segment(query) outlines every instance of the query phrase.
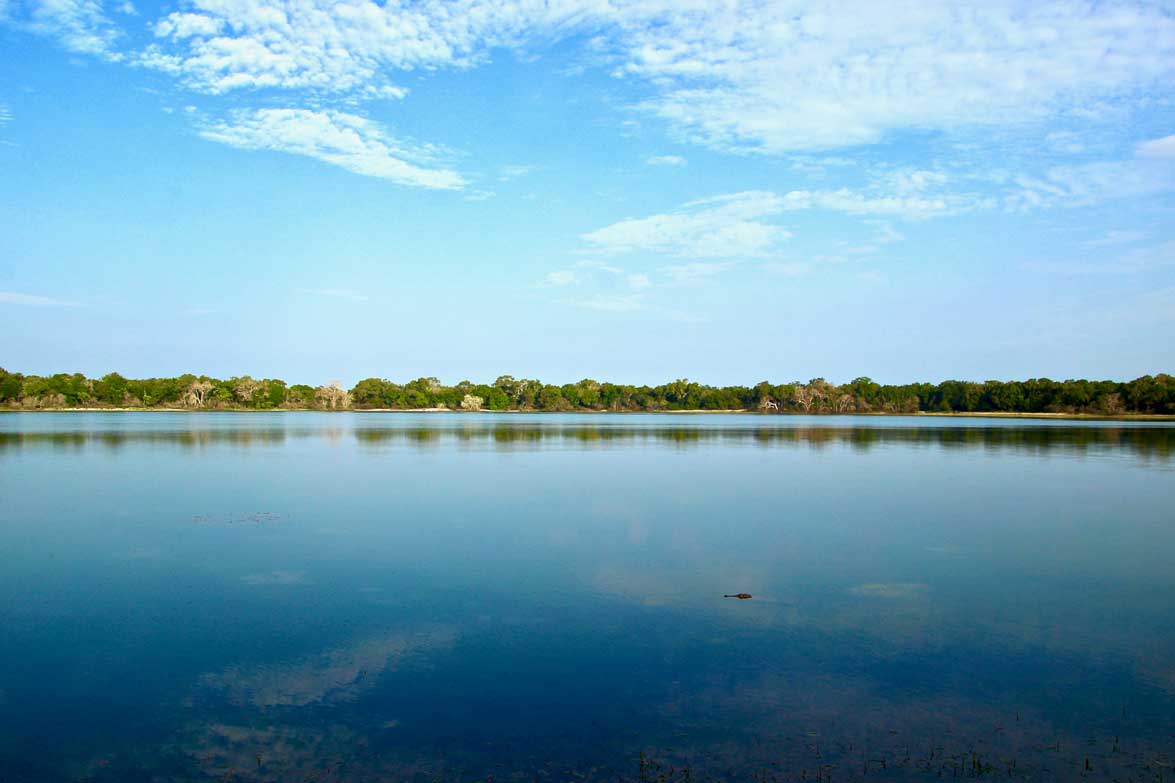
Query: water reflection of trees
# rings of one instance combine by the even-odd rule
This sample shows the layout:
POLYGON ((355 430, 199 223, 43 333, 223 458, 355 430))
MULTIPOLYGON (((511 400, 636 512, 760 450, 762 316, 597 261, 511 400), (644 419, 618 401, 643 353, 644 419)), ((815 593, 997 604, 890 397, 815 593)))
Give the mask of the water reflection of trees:
POLYGON ((60 431, 0 432, 0 449, 46 446, 62 449, 78 449, 93 445, 114 449, 119 449, 129 444, 144 444, 177 445, 184 448, 197 448, 221 445, 249 447, 281 445, 291 438, 327 438, 333 430, 240 429, 174 430, 137 431, 133 430, 85 431, 60 431))
POLYGON ((666 445, 685 448, 710 444, 742 444, 769 447, 804 447, 817 449, 844 446, 863 451, 891 445, 909 445, 952 449, 1007 450, 1024 452, 1118 450, 1169 460, 1175 451, 1175 427, 969 427, 965 428, 877 427, 682 427, 543 426, 506 425, 456 428, 360 428, 353 431, 356 441, 363 445, 436 444, 448 442, 471 445, 484 444, 495 449, 527 449, 546 446, 588 448, 616 446, 666 445))
POLYGON ((350 434, 359 445, 371 447, 402 445, 426 450, 451 444, 461 447, 482 447, 498 450, 531 450, 551 447, 590 449, 616 447, 667 446, 683 448, 717 444, 812 448, 848 447, 860 451, 895 445, 967 450, 1081 453, 1103 451, 1123 451, 1147 458, 1170 460, 1175 452, 1175 427, 1147 426, 1080 426, 912 427, 752 426, 730 427, 700 426, 622 426, 587 424, 512 423, 467 425, 360 427, 347 431, 337 427, 323 428, 240 427, 201 429, 0 432, 0 450, 45 447, 76 450, 94 445, 116 450, 129 444, 175 445, 185 449, 225 446, 240 448, 278 446, 295 439, 337 441, 350 434))

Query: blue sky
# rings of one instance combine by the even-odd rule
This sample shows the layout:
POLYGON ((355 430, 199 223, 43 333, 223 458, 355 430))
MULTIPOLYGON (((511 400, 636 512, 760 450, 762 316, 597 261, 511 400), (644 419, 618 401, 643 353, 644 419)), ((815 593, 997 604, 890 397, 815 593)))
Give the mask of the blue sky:
POLYGON ((638 383, 685 377, 714 384, 869 376, 881 381, 1047 377, 1129 377, 1175 369, 1175 14, 1170 3, 914 3, 670 2, 471 0, 402 3, 194 0, 175 3, 0 0, 0 363, 11 371, 272 376, 307 382, 368 377, 490 380, 503 373, 563 382, 589 377, 638 383))

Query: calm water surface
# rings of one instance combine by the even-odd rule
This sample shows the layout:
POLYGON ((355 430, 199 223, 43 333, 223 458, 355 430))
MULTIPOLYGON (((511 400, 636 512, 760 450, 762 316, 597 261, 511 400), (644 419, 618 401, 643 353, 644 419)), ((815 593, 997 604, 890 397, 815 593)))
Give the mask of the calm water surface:
POLYGON ((0 781, 278 781, 686 779, 775 780, 914 780, 994 775, 1033 780, 1174 780, 1175 751, 1175 428, 1163 425, 992 420, 758 416, 73 413, 0 415, 0 781))

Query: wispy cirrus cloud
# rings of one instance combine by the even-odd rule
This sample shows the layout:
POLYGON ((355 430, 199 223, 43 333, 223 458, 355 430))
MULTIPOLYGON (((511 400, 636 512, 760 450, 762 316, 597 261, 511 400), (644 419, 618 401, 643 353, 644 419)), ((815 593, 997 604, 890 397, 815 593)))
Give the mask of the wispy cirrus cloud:
POLYGON ((498 180, 502 182, 508 182, 525 176, 538 170, 538 166, 518 164, 520 165, 508 165, 500 167, 498 174, 498 180))
POLYGON ((1142 142, 1136 146, 1136 155, 1141 158, 1162 159, 1170 160, 1175 159, 1175 135, 1169 135, 1164 137, 1142 142))
POLYGON ((646 309, 647 303, 643 294, 630 294, 614 295, 598 294, 579 299, 566 300, 563 302, 578 308, 607 312, 632 312, 646 309))
POLYGON ((716 276, 736 266, 734 262, 690 262, 692 263, 665 266, 659 270, 669 278, 674 284, 694 284, 716 276))
POLYGON ((946 131, 968 128, 1020 126, 1067 113, 1087 112, 1103 99, 1141 93, 1175 75, 1175 20, 1158 5, 1140 2, 1088 7, 1065 2, 957 2, 930 7, 840 2, 814 5, 793 2, 680 5, 661 10, 656 24, 630 17, 623 22, 619 72, 648 80, 657 90, 642 106, 676 127, 685 138, 719 148, 769 153, 873 144, 894 131, 913 128, 946 131))
POLYGON ((640 218, 630 218, 582 235, 582 240, 594 251, 610 255, 644 252, 696 258, 724 258, 762 256, 791 235, 787 231, 766 220, 784 210, 784 200, 774 193, 763 191, 745 191, 690 202, 671 212, 640 218))
POLYGON ((554 287, 561 287, 578 284, 583 278, 574 270, 568 270, 559 270, 548 273, 543 282, 543 286, 554 287))
POLYGON ((82 305, 78 302, 16 292, 0 291, 0 304, 8 304, 37 307, 77 307, 82 305))
MULTIPOLYGON (((204 137, 248 149, 274 149, 317 157, 359 174, 413 186, 456 190, 466 183, 459 173, 421 161, 367 118, 326 108, 405 97, 408 74, 476 68, 502 47, 525 55, 560 40, 586 40, 578 66, 606 64, 618 78, 638 82, 643 96, 635 107, 664 121, 677 138, 723 151, 793 156, 803 151, 871 145, 907 131, 920 133, 1029 128, 1029 135, 1062 155, 1085 150, 1080 135, 1069 129, 1042 134, 1039 124, 1058 118, 1077 125, 1113 106, 1129 108, 1138 98, 1163 91, 1175 78, 1175 19, 1159 5, 1139 1, 1081 7, 1065 0, 1009 0, 995 4, 974 0, 924 7, 831 0, 816 6, 791 0, 675 3, 502 0, 421 0, 411 3, 256 0, 182 0, 174 11, 140 22, 126 2, 113 7, 154 39, 144 46, 113 23, 100 0, 27 0, 11 15, 14 26, 58 37, 67 49, 163 72, 195 92, 263 94, 267 103, 290 107, 244 110, 204 124, 204 137)), ((817 207, 855 214, 921 218, 965 211, 972 199, 923 190, 884 196, 833 187, 792 196, 797 209, 817 207)), ((1114 170, 1025 174, 1015 204, 1030 206, 1050 201, 1049 188, 1077 188, 1073 181, 1089 172, 1111 189, 1114 170)), ((1139 157, 1170 158, 1173 136, 1140 147, 1139 157)), ((653 166, 684 166, 681 155, 655 155, 646 160, 653 166)), ((796 160, 792 165, 819 175, 824 165, 796 160)), ((1136 184, 1131 193, 1153 192, 1136 184)))
POLYGON ((1074 155, 1085 151, 1086 147, 1079 134, 1072 131, 1056 131, 1048 133, 1045 137, 1045 144, 1052 152, 1069 155, 1074 155))
POLYGON ((1148 273, 1169 269, 1175 265, 1175 239, 1154 244, 1139 246, 1094 260, 1031 261, 1021 265, 1027 271, 1068 275, 1131 275, 1148 273))
MULTIPOLYGON (((122 35, 121 30, 106 14, 101 0, 31 0, 16 9, 24 12, 10 17, 17 26, 35 33, 56 38, 64 48, 75 53, 95 56, 111 61, 122 61, 125 56, 118 48, 118 42, 122 35)), ((0 4, 0 23, 5 19, 4 8, 0 4)))
POLYGON ((582 261, 569 268, 550 272, 539 285, 543 288, 563 289, 564 293, 555 302, 583 309, 611 312, 631 312, 646 309, 648 305, 647 292, 653 285, 647 274, 629 271, 611 264, 592 261, 582 261))
POLYGON ((1013 180, 1017 188, 1007 196, 1007 204, 1012 209, 1022 211, 1048 207, 1085 206, 1118 199, 1145 198, 1175 191, 1175 135, 1137 143, 1132 156, 1117 160, 1104 160, 1053 167, 1041 175, 1020 175, 1013 180))
POLYGON ((1133 243, 1141 241, 1149 237, 1147 232, 1132 230, 1115 230, 1106 231, 1102 236, 1084 242, 1085 246, 1096 247, 1114 246, 1133 243))
POLYGON ((949 173, 935 169, 911 168, 884 168, 870 173, 868 183, 860 187, 814 190, 793 190, 783 196, 785 210, 820 210, 876 218, 896 218, 913 221, 960 214, 972 210, 992 207, 997 203, 994 199, 961 187, 949 173))
POLYGON ((303 293, 330 298, 343 299, 355 302, 359 302, 368 301, 369 297, 361 292, 352 289, 338 288, 312 288, 308 289, 298 289, 303 293))
POLYGON ((646 163, 651 166, 660 166, 679 167, 687 165, 687 161, 684 157, 676 155, 659 155, 657 156, 651 156, 646 159, 646 163))
POLYGON ((209 123, 201 129, 200 135, 207 139, 245 149, 268 150, 312 157, 361 175, 386 179, 401 184, 434 189, 460 189, 467 183, 457 172, 432 164, 435 152, 429 148, 409 145, 392 137, 379 125, 362 117, 338 111, 316 111, 301 109, 262 109, 235 112, 227 119, 209 123))
POLYGON ((541 285, 545 287, 563 287, 583 284, 602 278, 624 285, 634 290, 639 290, 650 285, 647 275, 640 273, 631 273, 620 267, 596 261, 580 261, 570 268, 552 272, 547 275, 541 285))
POLYGON ((666 121, 688 140, 720 148, 770 153, 871 144, 900 129, 949 131, 969 127, 1014 126, 1066 114, 1090 114, 1101 101, 1133 95, 1170 80, 1175 72, 1175 21, 1157 4, 1133 3, 1086 7, 1062 1, 955 2, 931 8, 834 0, 815 6, 786 0, 768 3, 740 0, 730 3, 607 3, 579 0, 550 4, 518 0, 467 0, 460 4, 431 0, 407 4, 384 4, 368 0, 290 4, 272 0, 189 0, 154 26, 157 41, 139 55, 141 63, 176 75, 191 88, 212 93, 259 88, 301 89, 327 94, 395 91, 394 76, 411 70, 476 67, 496 48, 529 49, 590 31, 595 54, 613 62, 616 75, 641 80, 653 91, 640 107, 666 121))
POLYGON ((785 210, 802 210, 815 209, 861 216, 889 217, 916 220, 953 215, 995 203, 974 195, 950 193, 901 193, 889 194, 873 191, 863 191, 845 188, 835 190, 815 191, 800 190, 788 192, 784 197, 785 210))
MULTIPOLYGON (((952 192, 944 189, 950 178, 939 172, 919 170, 886 172, 865 188, 828 190, 793 190, 781 195, 770 191, 745 191, 692 201, 672 211, 639 218, 628 218, 580 236, 591 252, 613 255, 640 252, 687 258, 737 259, 768 256, 777 250, 780 243, 793 235, 775 222, 784 212, 818 210, 876 219, 895 218, 918 220, 957 214, 994 205, 997 201, 967 192, 952 192)), ((903 237, 886 225, 870 244, 872 248, 903 237)))

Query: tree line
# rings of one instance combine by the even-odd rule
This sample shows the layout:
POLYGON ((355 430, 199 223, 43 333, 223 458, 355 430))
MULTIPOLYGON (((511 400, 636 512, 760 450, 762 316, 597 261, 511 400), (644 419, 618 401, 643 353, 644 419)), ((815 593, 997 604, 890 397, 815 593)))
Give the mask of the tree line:
POLYGON ((464 381, 448 387, 432 376, 401 383, 375 378, 364 379, 348 390, 336 383, 314 386, 246 376, 223 379, 187 374, 172 378, 128 379, 115 372, 94 380, 78 373, 40 376, 11 373, 0 368, 0 406, 7 409, 98 408, 169 408, 227 410, 310 409, 316 410, 409 409, 642 412, 695 410, 712 411, 726 410, 812 414, 952 412, 1050 413, 1111 415, 1142 414, 1175 414, 1175 378, 1168 374, 1148 375, 1126 382, 1106 380, 945 381, 940 383, 880 384, 864 376, 838 386, 819 377, 805 382, 716 387, 682 379, 656 386, 616 384, 588 379, 562 386, 504 375, 487 385, 464 381))

